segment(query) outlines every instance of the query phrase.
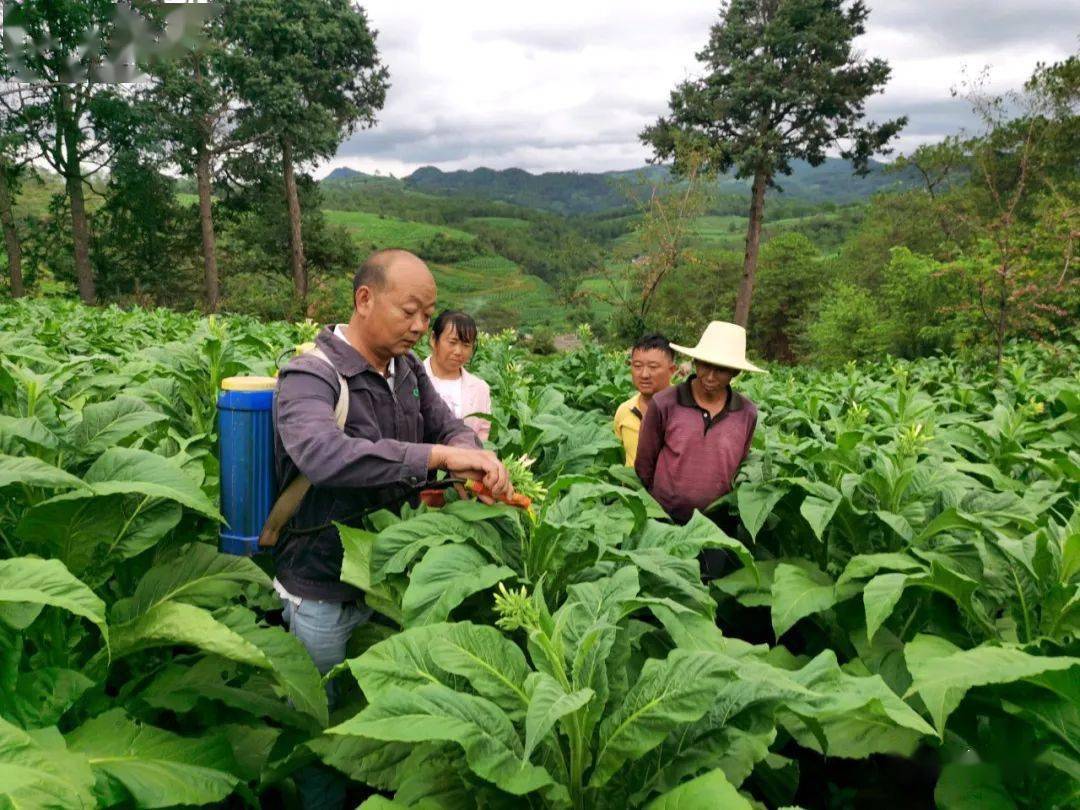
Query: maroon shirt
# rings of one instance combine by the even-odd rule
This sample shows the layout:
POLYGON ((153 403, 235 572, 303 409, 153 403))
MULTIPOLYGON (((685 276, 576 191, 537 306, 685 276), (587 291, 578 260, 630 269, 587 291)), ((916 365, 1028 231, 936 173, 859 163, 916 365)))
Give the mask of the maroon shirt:
POLYGON ((689 380, 655 394, 641 427, 635 470, 649 492, 677 522, 686 523, 695 509, 702 510, 730 491, 738 469, 748 454, 757 419, 757 408, 751 400, 729 388, 725 407, 714 418, 696 403, 689 380))

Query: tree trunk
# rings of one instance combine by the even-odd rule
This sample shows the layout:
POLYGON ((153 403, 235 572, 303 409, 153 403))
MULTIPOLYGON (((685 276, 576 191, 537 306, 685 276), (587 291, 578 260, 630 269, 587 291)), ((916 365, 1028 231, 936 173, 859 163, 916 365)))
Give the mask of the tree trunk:
POLYGON ((301 225, 301 213, 294 172, 292 146, 287 138, 282 141, 283 174, 289 217, 292 275, 294 283, 294 287, 301 310, 306 307, 308 284, 304 255, 301 225))
POLYGON ((196 171, 204 269, 204 287, 207 310, 212 313, 218 310, 220 297, 218 269, 216 259, 215 233, 212 215, 212 203, 210 169, 210 152, 204 140, 199 147, 196 171))
POLYGON ((13 212, 13 202, 8 180, 7 166, 0 162, 0 221, 2 225, 8 262, 10 284, 12 296, 18 298, 25 295, 21 264, 21 249, 15 224, 13 212))
POLYGON ((746 328, 748 325, 759 253, 761 232, 763 221, 763 207, 766 190, 769 178, 763 170, 757 170, 752 187, 752 199, 750 208, 742 277, 737 296, 735 312, 735 323, 746 328))
POLYGON ((995 376, 1000 378, 1003 362, 1003 352, 1008 323, 1007 318, 1009 303, 1009 267, 1006 260, 999 271, 1000 281, 997 320, 995 327, 996 360, 995 369, 995 376))
MULTIPOLYGON (((219 276, 216 258, 216 243, 212 212, 211 175, 211 142, 213 131, 212 121, 207 115, 200 120, 199 139, 197 154, 196 174, 204 269, 204 285, 205 301, 208 312, 214 313, 218 310, 220 302, 219 276)), ((196 53, 193 58, 193 75, 201 89, 204 85, 201 56, 196 53)))
POLYGON ((79 140, 70 91, 66 88, 61 88, 60 93, 63 114, 62 129, 65 152, 64 163, 65 184, 70 204, 74 260, 80 297, 85 304, 92 305, 96 303, 95 282, 89 256, 89 228, 86 211, 81 166, 78 153, 79 140))

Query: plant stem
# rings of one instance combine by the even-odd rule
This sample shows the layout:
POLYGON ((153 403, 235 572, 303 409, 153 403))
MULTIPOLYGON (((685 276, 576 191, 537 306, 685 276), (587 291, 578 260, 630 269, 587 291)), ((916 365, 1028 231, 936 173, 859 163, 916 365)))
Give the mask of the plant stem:
POLYGON ((144 495, 142 499, 130 517, 126 521, 109 547, 108 553, 111 554, 119 544, 128 531, 133 521, 142 511, 150 499, 150 495, 144 495))
MULTIPOLYGON (((575 810, 584 810, 583 779, 585 764, 585 743, 580 713, 585 709, 579 709, 568 716, 567 722, 570 752, 570 780, 569 789, 575 810)), ((545 632, 539 630, 536 634, 536 638, 544 652, 554 674, 566 693, 571 693, 572 685, 566 673, 562 658, 545 632)))
POLYGON ((1023 640, 1025 643, 1031 640, 1032 635, 1030 617, 1023 589, 1016 574, 1015 570, 1010 564, 1009 568, 1019 597, 1023 615, 1024 622, 1025 636, 1023 640))
POLYGON ((0 537, 12 558, 19 556, 18 552, 15 549, 6 534, 1 528, 0 530, 0 537))

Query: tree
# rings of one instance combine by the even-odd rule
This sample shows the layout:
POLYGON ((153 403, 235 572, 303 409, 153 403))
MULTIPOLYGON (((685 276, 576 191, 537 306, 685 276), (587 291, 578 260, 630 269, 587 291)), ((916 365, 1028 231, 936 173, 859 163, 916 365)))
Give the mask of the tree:
POLYGON ((13 298, 22 297, 26 293, 22 269, 23 253, 14 212, 14 202, 19 192, 23 175, 30 164, 32 155, 27 147, 27 139, 16 124, 24 102, 28 95, 26 88, 20 83, 15 82, 15 73, 8 57, 7 40, 5 46, 0 52, 0 92, 5 103, 4 111, 0 118, 0 225, 3 231, 8 270, 9 284, 13 298))
POLYGON ((922 191, 929 197, 932 207, 937 213, 936 219, 945 239, 953 243, 964 238, 957 230, 957 219, 945 214, 946 206, 942 205, 942 196, 963 186, 971 176, 970 155, 963 138, 958 135, 951 135, 936 143, 921 145, 910 154, 899 156, 888 170, 894 173, 913 171, 922 183, 922 191))
POLYGON ((684 171, 679 154, 681 142, 687 141, 706 156, 705 170, 721 173, 733 169, 738 178, 753 179, 742 276, 736 304, 735 321, 744 326, 748 324, 760 243, 766 190, 777 187, 776 176, 791 174, 793 160, 804 160, 817 167, 833 148, 852 163, 856 173, 866 173, 870 156, 882 151, 907 121, 903 117, 879 125, 863 121, 866 98, 881 91, 891 72, 884 59, 863 59, 853 47, 853 40, 864 32, 868 9, 861 0, 848 5, 842 0, 729 0, 711 31, 709 42, 696 58, 708 68, 704 77, 683 82, 671 93, 670 114, 641 132, 642 141, 653 148, 657 160, 673 159, 676 171, 684 171))
POLYGON ((69 207, 75 270, 81 299, 88 304, 96 303, 96 289, 90 257, 90 231, 83 188, 89 178, 107 166, 132 129, 131 108, 124 94, 105 82, 125 78, 117 63, 103 53, 101 43, 111 42, 125 16, 118 14, 116 4, 107 0, 66 0, 57 3, 44 0, 24 0, 5 9, 5 44, 16 78, 30 79, 19 92, 0 95, 0 104, 10 119, 10 126, 35 149, 34 157, 44 160, 64 181, 69 207))
POLYGON ((635 337, 646 330, 658 295, 667 279, 681 267, 697 264, 698 259, 690 249, 694 233, 694 221, 704 212, 706 200, 699 169, 702 162, 700 157, 687 156, 684 160, 685 176, 682 182, 670 180, 650 187, 648 199, 640 198, 640 188, 629 186, 626 191, 636 203, 642 215, 619 263, 621 270, 603 273, 608 287, 607 293, 598 293, 597 297, 615 308, 621 322, 618 328, 624 337, 635 337))
MULTIPOLYGON (((8 277, 12 296, 18 298, 25 294, 22 266, 22 250, 14 214, 14 200, 19 190, 21 178, 29 164, 29 156, 24 139, 12 125, 12 117, 6 115, 0 118, 0 225, 3 231, 8 268, 8 277)), ((9 80, 11 75, 4 54, 0 51, 0 79, 9 80)), ((11 93, 8 98, 14 103, 15 93, 11 93)))
POLYGON ((827 281, 819 251, 809 239, 799 233, 785 233, 768 240, 761 251, 760 276, 760 301, 756 311, 752 340, 755 347, 765 358, 793 364, 797 359, 796 343, 813 302, 820 298, 827 281))
POLYGON ((156 60, 150 68, 156 80, 151 96, 159 136, 164 140, 168 158, 186 174, 196 177, 202 258, 205 308, 211 312, 217 311, 220 303, 220 284, 213 209, 213 178, 222 161, 237 150, 250 145, 254 137, 240 133, 233 114, 235 100, 226 80, 228 47, 219 15, 209 13, 213 7, 204 5, 187 5, 180 8, 187 13, 200 15, 195 21, 202 36, 195 38, 179 58, 156 60))
POLYGON ((945 214, 961 221, 972 234, 976 246, 952 265, 951 271, 961 276, 971 287, 970 301, 955 308, 972 316, 974 328, 989 338, 999 372, 1006 342, 1016 335, 1043 337, 1056 332, 1060 323, 1069 321, 1077 314, 1064 305, 1076 284, 1070 273, 1074 245, 1080 232, 1080 205, 1076 203, 1080 177, 1075 158, 1080 142, 1080 58, 1075 57, 1051 66, 1040 65, 1023 90, 999 95, 985 92, 983 76, 967 82, 956 93, 965 96, 982 123, 983 133, 965 142, 972 177, 964 196, 954 195, 941 201, 945 214))
POLYGON ((363 10, 346 0, 246 0, 225 4, 223 20, 227 37, 234 46, 229 71, 241 104, 237 114, 242 128, 251 133, 273 132, 281 170, 289 220, 290 263, 297 299, 303 304, 307 297, 308 278, 305 263, 296 167, 308 161, 332 156, 341 142, 358 128, 374 126, 376 112, 384 106, 389 73, 380 61, 373 32, 363 10))
POLYGON ((148 295, 158 302, 176 302, 177 287, 188 279, 189 275, 180 271, 193 247, 192 240, 184 238, 182 210, 177 200, 174 180, 162 174, 134 151, 123 151, 114 160, 101 206, 94 214, 95 231, 92 256, 99 293, 106 297, 132 295, 142 304, 148 295))

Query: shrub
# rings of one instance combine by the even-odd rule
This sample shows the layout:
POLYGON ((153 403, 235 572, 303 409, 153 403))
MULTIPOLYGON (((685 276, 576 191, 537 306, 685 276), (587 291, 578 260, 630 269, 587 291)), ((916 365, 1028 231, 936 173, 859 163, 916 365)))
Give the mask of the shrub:
POLYGON ((482 249, 475 240, 467 240, 458 238, 439 232, 422 242, 417 249, 417 254, 426 261, 443 264, 452 264, 468 260, 482 254, 482 249))
POLYGON ((884 315, 878 301, 865 290, 843 283, 838 283, 825 294, 805 333, 806 350, 811 361, 823 365, 839 365, 849 360, 878 358, 887 352, 889 343, 888 325, 884 321, 884 315))
POLYGON ((264 320, 295 320, 301 315, 295 297, 291 280, 280 275, 257 273, 240 273, 226 276, 222 283, 222 307, 223 311, 254 316, 264 320))

